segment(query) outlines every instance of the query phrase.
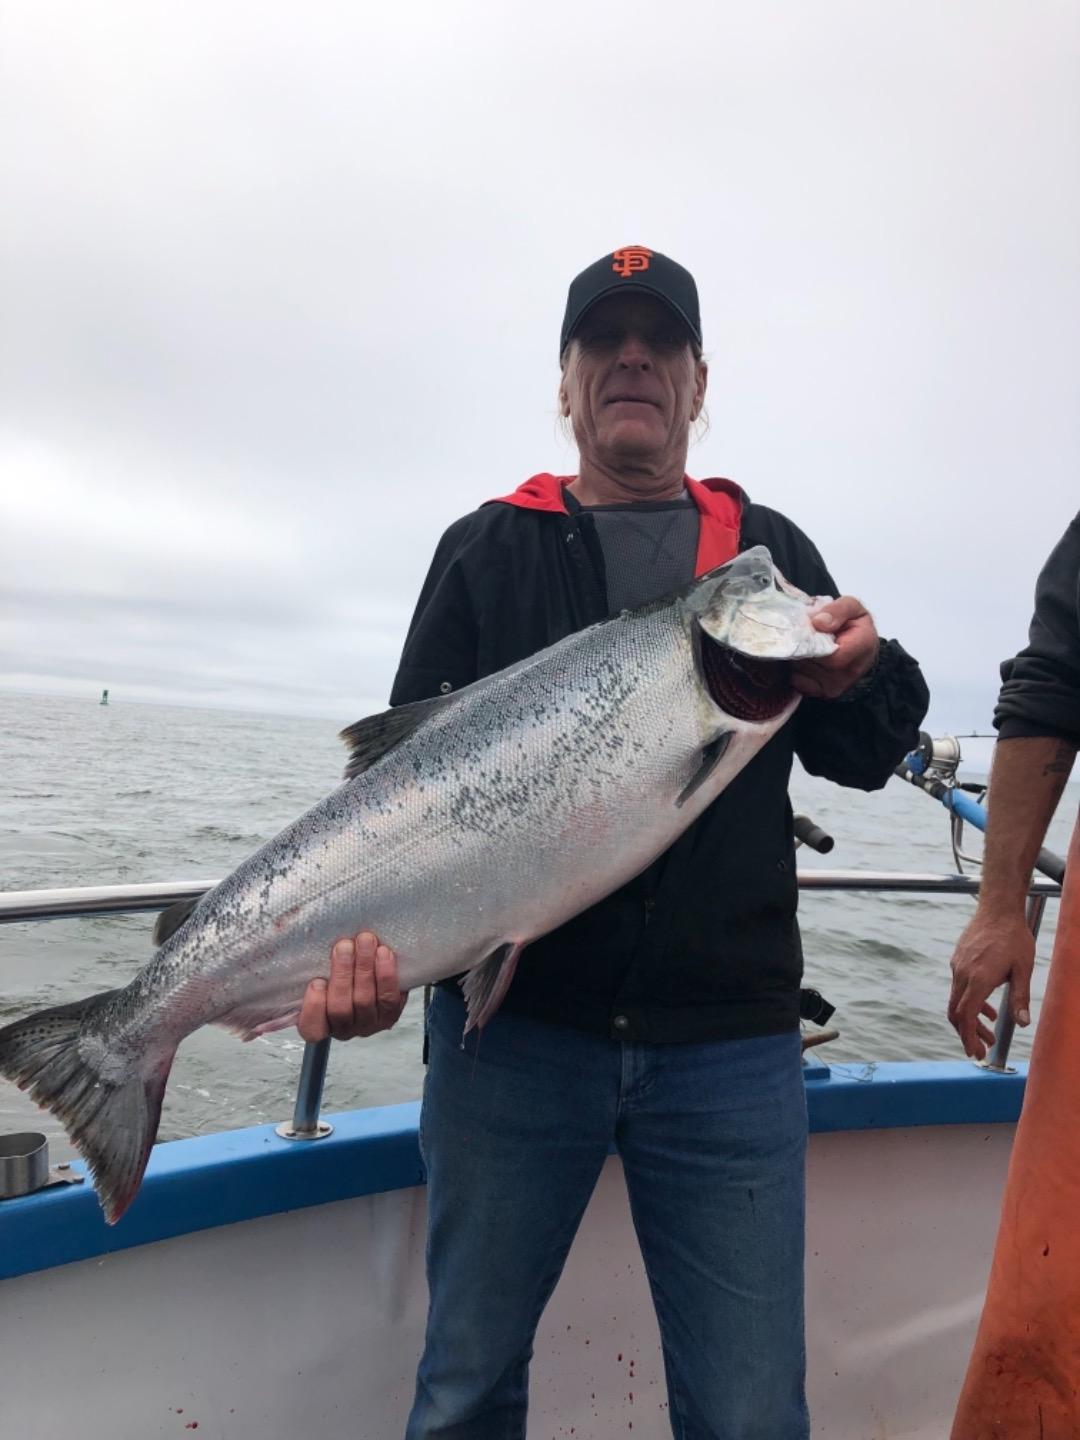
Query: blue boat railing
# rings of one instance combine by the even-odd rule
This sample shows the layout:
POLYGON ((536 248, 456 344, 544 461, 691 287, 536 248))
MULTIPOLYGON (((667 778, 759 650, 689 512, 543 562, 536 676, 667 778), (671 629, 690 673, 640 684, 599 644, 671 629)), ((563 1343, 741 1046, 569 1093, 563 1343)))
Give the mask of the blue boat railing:
MULTIPOLYGON (((0 893, 0 924, 119 914, 158 912, 182 900, 198 898, 217 883, 203 880, 148 884, 118 885, 0 893)), ((933 895, 978 894, 978 876, 954 873, 945 874, 813 869, 798 872, 799 890, 933 895)), ((278 1133, 289 1139, 317 1139, 331 1132, 331 1127, 320 1119, 320 1108, 329 1052, 330 1040, 306 1043, 291 1123, 279 1125, 278 1133)), ((1008 1005, 1002 1004, 997 1022, 994 1044, 982 1068, 1005 1073, 1014 1026, 1008 1005)), ((1027 920, 1037 937, 1047 900, 1060 894, 1060 884, 1042 878, 1032 880, 1027 920)))
MULTIPOLYGON (((953 851, 958 870, 962 871, 964 861, 978 866, 982 862, 975 857, 963 855, 961 847, 964 822, 985 834, 988 820, 987 802, 989 789, 986 785, 961 783, 957 777, 961 754, 959 742, 955 736, 932 737, 925 732, 920 732, 920 744, 893 770, 896 776, 919 789, 940 803, 951 816, 953 837, 953 851)), ((1034 870, 1060 883, 1064 880, 1065 859, 1042 847, 1035 858, 1034 870)))

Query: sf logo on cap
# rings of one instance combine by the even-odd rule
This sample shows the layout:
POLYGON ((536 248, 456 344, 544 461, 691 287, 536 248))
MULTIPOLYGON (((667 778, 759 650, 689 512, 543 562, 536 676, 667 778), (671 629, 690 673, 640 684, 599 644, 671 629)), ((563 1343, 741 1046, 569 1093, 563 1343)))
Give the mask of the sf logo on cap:
POLYGON ((630 246, 618 250, 613 253, 613 271, 624 278, 636 273, 647 271, 653 251, 641 246, 630 246))

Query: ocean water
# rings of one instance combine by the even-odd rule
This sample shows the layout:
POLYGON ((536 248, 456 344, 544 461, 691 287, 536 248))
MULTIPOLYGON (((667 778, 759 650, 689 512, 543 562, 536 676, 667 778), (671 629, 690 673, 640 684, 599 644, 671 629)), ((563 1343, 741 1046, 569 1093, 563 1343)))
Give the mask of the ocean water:
MULTIPOLYGON (((218 879, 330 790, 340 780, 344 751, 336 736, 342 722, 131 704, 1 693, 0 698, 0 891, 129 882, 218 879)), ((817 1053, 835 1065, 913 1058, 959 1058, 961 1051, 945 1016, 952 945, 974 907, 968 897, 805 892, 801 909, 807 982, 835 1003, 842 1038, 817 1053)), ((161 1140, 289 1118, 304 1045, 294 1031, 283 1031, 246 1044, 210 1026, 184 1041, 165 1096, 161 1140)), ((37 1009, 125 984, 150 957, 153 914, 0 925, 0 1024, 37 1009)), ((842 789, 799 772, 792 781, 792 802, 834 835, 836 847, 827 858, 800 849, 801 868, 892 870, 945 873, 952 869, 947 817, 935 801, 895 779, 873 796, 842 789)), ((417 1098, 422 1085, 420 996, 414 996, 394 1031, 332 1047, 324 1103, 326 1112, 417 1098)), ((53 1158, 70 1153, 58 1126, 9 1083, 0 1079, 0 1131, 34 1128, 50 1134, 53 1158)), ((1050 848, 1065 853, 1079 788, 1070 786, 1051 828, 1050 848)), ((1050 903, 1040 939, 1033 1010, 1037 1019, 1054 927, 1056 902, 1050 903)), ((1018 1032, 1012 1054, 1027 1057, 1031 1032, 1018 1032)))

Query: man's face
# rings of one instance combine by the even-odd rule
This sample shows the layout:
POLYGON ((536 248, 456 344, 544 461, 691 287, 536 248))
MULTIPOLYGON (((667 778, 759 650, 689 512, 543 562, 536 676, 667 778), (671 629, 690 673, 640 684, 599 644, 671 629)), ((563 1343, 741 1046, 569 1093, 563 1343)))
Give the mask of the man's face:
POLYGON ((653 471, 684 463, 690 425, 702 408, 707 378, 707 365, 693 357, 688 328, 664 303, 647 295, 612 295, 593 306, 582 320, 568 349, 560 395, 562 414, 569 416, 581 456, 609 467, 629 466, 653 471))

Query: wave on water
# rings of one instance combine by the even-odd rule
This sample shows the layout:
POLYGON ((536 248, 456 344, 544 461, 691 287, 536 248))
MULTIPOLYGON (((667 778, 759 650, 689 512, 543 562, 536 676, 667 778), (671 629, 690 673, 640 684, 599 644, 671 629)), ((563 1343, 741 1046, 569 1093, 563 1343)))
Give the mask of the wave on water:
MULTIPOLYGON (((0 695, 0 890, 222 877, 340 782, 341 752, 336 723, 163 707, 116 706, 106 726, 87 722, 98 696, 82 700, 0 695)), ((966 897, 810 891, 799 904, 807 980, 836 1005, 841 1038, 817 1054, 854 1071, 880 1060, 960 1058, 959 1046, 945 1016, 952 946, 973 908, 966 897)), ((127 983, 150 957, 153 915, 137 915, 0 926, 0 1016, 5 1020, 127 983)), ((166 1100, 162 1138, 288 1118, 303 1048, 295 1031, 277 1032, 250 1046, 208 1026, 182 1044, 166 1100)), ((836 849, 826 858, 801 849, 800 869, 856 869, 946 873, 953 870, 947 816, 935 802, 896 779, 874 795, 840 788, 795 771, 792 804, 834 835, 836 849)), ((422 1084, 422 1008, 415 996, 396 1029, 366 1041, 334 1046, 327 1084, 326 1109, 390 1103, 418 1097, 422 1084)), ((49 1128, 48 1121, 13 1087, 0 1083, 0 1128, 49 1128)), ((1071 787, 1049 837, 1051 849, 1066 850, 1078 788, 1071 787)), ((1053 929, 1052 905, 1040 939, 1035 995, 1040 997, 1053 929)), ((1032 1032, 1018 1033, 1013 1054, 1025 1058, 1032 1032)))
POLYGON ((254 849, 264 843, 269 837, 247 832, 234 832, 218 825, 205 825, 200 827, 194 832, 197 838, 210 839, 232 845, 243 845, 254 849))

